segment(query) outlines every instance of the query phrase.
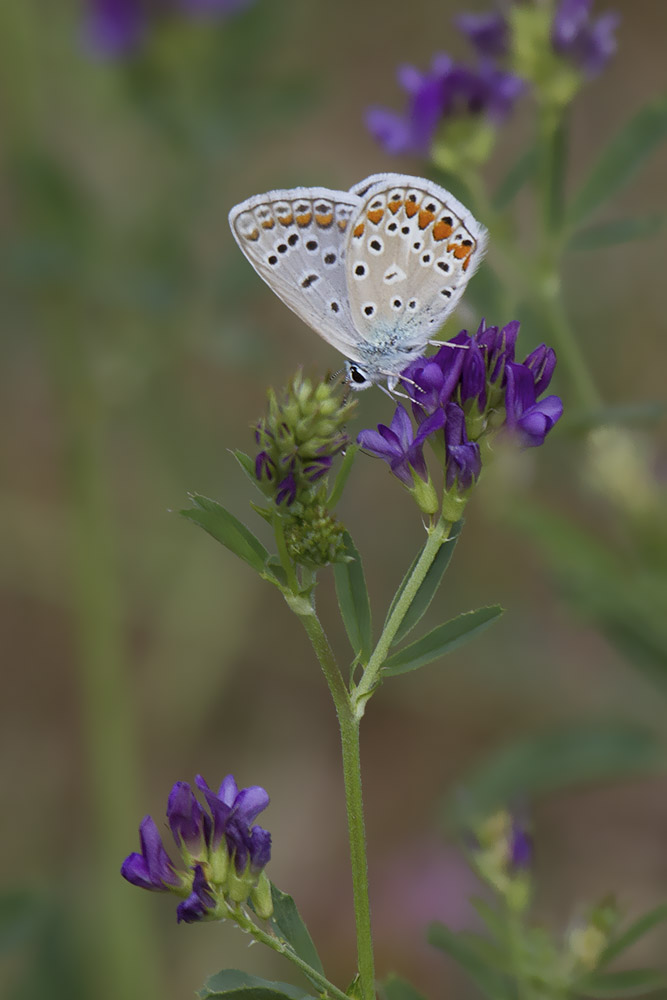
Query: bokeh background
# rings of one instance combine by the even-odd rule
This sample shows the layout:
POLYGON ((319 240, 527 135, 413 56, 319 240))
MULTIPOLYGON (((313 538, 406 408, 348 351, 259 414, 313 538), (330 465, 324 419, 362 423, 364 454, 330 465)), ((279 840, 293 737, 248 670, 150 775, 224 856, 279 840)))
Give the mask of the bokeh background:
MULTIPOLYGON (((249 524, 248 486, 227 448, 252 449, 251 424, 263 410, 266 387, 283 384, 299 365, 315 375, 338 366, 338 356, 273 298, 238 252, 225 221, 230 206, 259 190, 315 183, 344 189, 374 171, 421 172, 420 162, 389 158, 364 130, 367 105, 400 103, 394 68, 407 60, 425 68, 435 50, 463 51, 450 23, 460 5, 449 1, 259 0, 230 20, 174 18, 158 26, 133 55, 116 59, 91 50, 81 34, 82 3, 23 0, 0 7, 2 369, 0 373, 2 695, 1 699, 3 996, 181 1000, 224 965, 290 981, 293 971, 225 925, 176 926, 173 901, 132 889, 117 874, 123 857, 138 846, 137 824, 148 811, 160 822, 172 782, 202 773, 212 785, 232 770, 240 784, 263 784, 273 799, 264 821, 274 836, 271 878, 296 898, 332 979, 344 985, 354 974, 354 936, 337 731, 326 688, 304 636, 275 591, 176 513, 191 489, 217 498, 249 524)), ((664 508, 611 494, 581 423, 563 421, 543 448, 501 466, 478 489, 435 617, 498 601, 508 609, 502 622, 443 663, 385 685, 369 709, 363 740, 371 885, 380 975, 396 970, 429 995, 475 995, 453 963, 421 943, 428 920, 440 917, 456 928, 476 926, 467 896, 476 889, 446 818, 457 789, 487 773, 508 747, 553 738, 564 762, 554 781, 539 773, 531 805, 536 843, 536 919, 559 934, 609 890, 630 917, 667 895, 667 783, 664 775, 667 660, 664 617, 667 571, 664 508), (606 556, 621 573, 608 595, 599 588, 606 556), (647 638, 642 614, 656 622, 647 638)), ((564 279, 568 311, 607 404, 652 403, 665 397, 665 237, 569 257, 564 279)), ((619 125, 665 86, 666 4, 661 0, 615 0, 622 17, 618 55, 572 109, 572 182, 574 187, 619 125)), ((340 511, 361 550, 378 621, 423 535, 408 497, 378 462, 360 459, 340 511)), ((626 486, 636 474, 665 499, 665 429, 647 404, 644 422, 633 424, 618 474, 626 486)), ((664 209, 667 156, 662 149, 618 198, 617 215, 664 209)), ((531 133, 528 103, 504 126, 487 178, 495 184, 531 133)), ((360 398, 355 429, 389 418, 389 400, 370 391, 360 398)), ((322 580, 319 604, 335 645, 347 656, 329 579, 322 580)), ((657 931, 632 957, 664 963, 664 940, 657 931)), ((534 225, 532 201, 518 200, 522 234, 534 225)), ((477 319, 473 286, 460 326, 477 319)), ((562 371, 556 383, 567 408, 571 390, 562 371)), ((540 336, 525 325, 526 352, 540 336)))

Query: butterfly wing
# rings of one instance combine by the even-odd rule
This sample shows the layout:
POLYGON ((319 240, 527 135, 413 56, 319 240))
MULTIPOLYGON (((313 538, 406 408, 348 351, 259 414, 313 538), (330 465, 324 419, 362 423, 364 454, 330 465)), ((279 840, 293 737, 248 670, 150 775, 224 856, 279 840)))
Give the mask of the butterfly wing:
POLYGON ((345 261, 351 219, 360 213, 364 200, 355 194, 320 188, 295 188, 253 196, 233 208, 229 215, 230 228, 239 246, 256 271, 282 301, 321 337, 353 361, 360 361, 355 346, 360 341, 351 318, 346 282, 345 261))
POLYGON ((446 190, 426 179, 397 174, 377 174, 352 187, 351 194, 363 200, 363 205, 350 224, 346 269, 348 294, 353 323, 363 339, 372 344, 394 338, 399 349, 423 349, 454 310, 485 252, 487 233, 466 208, 446 190))

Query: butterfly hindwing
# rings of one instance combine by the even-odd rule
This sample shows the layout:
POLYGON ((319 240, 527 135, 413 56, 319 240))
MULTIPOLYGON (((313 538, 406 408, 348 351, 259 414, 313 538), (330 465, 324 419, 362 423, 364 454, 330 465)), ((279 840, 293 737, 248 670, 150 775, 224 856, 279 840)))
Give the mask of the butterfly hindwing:
POLYGON ((239 246, 257 272, 285 304, 324 339, 353 360, 359 360, 355 347, 359 339, 350 315, 345 270, 345 257, 351 218, 359 213, 364 200, 354 194, 321 188, 297 188, 253 196, 231 210, 229 218, 231 229, 239 246))

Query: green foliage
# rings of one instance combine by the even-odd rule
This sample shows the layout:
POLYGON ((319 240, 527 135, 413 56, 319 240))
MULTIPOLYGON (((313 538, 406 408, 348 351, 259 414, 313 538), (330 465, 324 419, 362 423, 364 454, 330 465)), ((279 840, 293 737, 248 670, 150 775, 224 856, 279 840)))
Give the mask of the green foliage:
POLYGON ((350 535, 346 532, 344 538, 345 552, 349 561, 339 563, 334 566, 334 576, 337 596, 342 618, 353 652, 363 662, 367 662, 372 646, 372 628, 370 604, 360 555, 350 535))
POLYGON ((483 993, 492 1000, 513 1000, 514 992, 510 979, 498 969, 489 964, 489 953, 482 954, 482 950, 479 946, 480 939, 475 939, 469 935, 454 932, 438 921, 429 925, 428 934, 429 943, 443 951, 456 961, 468 974, 472 980, 483 993))
POLYGON ((385 1000, 424 1000, 423 996, 407 981, 392 973, 381 985, 380 990, 381 994, 385 1000))
POLYGON ((538 150, 535 146, 520 153, 499 184, 493 199, 493 206, 496 211, 502 211, 507 209, 517 195, 536 174, 539 160, 538 150))
POLYGON ((660 771, 665 763, 665 750, 657 736, 644 727, 626 722, 609 722, 587 719, 578 723, 572 723, 517 740, 504 748, 495 748, 493 754, 463 778, 466 796, 452 796, 447 805, 448 815, 464 828, 473 820, 489 814, 499 807, 525 797, 533 798, 562 788, 660 771))
POLYGON ((661 230, 664 220, 663 216, 655 213, 651 213, 645 216, 623 219, 614 219, 578 230, 569 238, 568 249, 575 251, 587 251, 600 249, 629 242, 648 239, 654 236, 661 230))
POLYGON ((281 938, 291 946, 295 953, 317 972, 324 974, 324 969, 312 939, 292 897, 272 884, 271 889, 274 910, 271 923, 277 934, 281 938))
POLYGON ((269 981, 235 969, 227 969, 221 971, 209 978, 204 986, 198 993, 199 1000, 213 1000, 213 998, 226 998, 226 1000, 283 1000, 287 998, 291 1000, 313 1000, 304 991, 286 983, 269 981))
POLYGON ((628 122, 623 126, 603 151, 581 188, 572 201, 568 214, 571 224, 579 225, 598 208, 611 199, 635 174, 642 167, 649 157, 667 137, 667 98, 662 97, 645 106, 628 122))
MULTIPOLYGON (((440 548, 425 577, 418 589, 397 631, 392 644, 400 643, 421 619, 427 610, 436 594, 452 558, 464 521, 460 520, 453 525, 447 539, 440 548)), ((398 601, 402 594, 423 552, 423 547, 413 561, 402 581, 390 605, 386 620, 390 618, 398 601)))
POLYGON ((464 613, 434 629, 425 636, 390 657, 386 660, 382 671, 385 676, 392 676, 409 672, 429 663, 464 644, 483 631, 503 614, 503 609, 496 605, 464 613))
POLYGON ((179 511, 182 516, 201 527, 214 538, 258 572, 263 575, 269 554, 265 547, 247 527, 217 502, 197 494, 191 494, 190 497, 195 507, 179 511))

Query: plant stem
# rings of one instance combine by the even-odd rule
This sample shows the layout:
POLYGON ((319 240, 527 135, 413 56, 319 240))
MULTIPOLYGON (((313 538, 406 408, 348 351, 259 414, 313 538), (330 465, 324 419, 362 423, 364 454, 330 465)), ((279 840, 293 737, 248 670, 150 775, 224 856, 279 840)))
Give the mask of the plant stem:
POLYGON ((563 305, 560 275, 564 221, 564 191, 568 149, 568 124, 561 111, 559 115, 546 107, 542 112, 540 126, 542 152, 538 180, 538 195, 541 205, 542 237, 539 258, 539 273, 536 285, 539 302, 544 309, 545 317, 561 358, 568 369, 580 406, 588 411, 601 405, 601 397, 570 324, 563 305))
POLYGON ((301 958, 288 943, 275 936, 264 931, 253 922, 240 907, 232 913, 231 917, 241 929, 251 934, 253 938, 285 957, 300 969, 306 977, 315 982, 324 992, 337 1000, 349 1000, 348 996, 325 977, 301 958))
POLYGON ((397 632, 419 588, 423 582, 440 548, 449 535, 453 522, 441 517, 429 531, 427 542, 402 593, 386 623, 359 683, 355 690, 354 705, 356 714, 360 719, 364 712, 366 702, 379 682, 381 670, 397 632))
POLYGON ((347 813, 357 942, 359 981, 363 1000, 375 1000, 375 978, 370 909, 360 758, 359 729, 361 716, 354 711, 345 683, 324 630, 311 605, 306 610, 304 601, 291 600, 287 594, 286 599, 299 618, 312 644, 325 676, 333 699, 340 728, 344 782, 347 813))

